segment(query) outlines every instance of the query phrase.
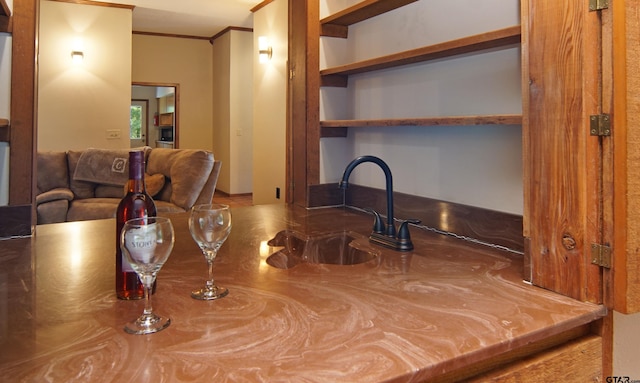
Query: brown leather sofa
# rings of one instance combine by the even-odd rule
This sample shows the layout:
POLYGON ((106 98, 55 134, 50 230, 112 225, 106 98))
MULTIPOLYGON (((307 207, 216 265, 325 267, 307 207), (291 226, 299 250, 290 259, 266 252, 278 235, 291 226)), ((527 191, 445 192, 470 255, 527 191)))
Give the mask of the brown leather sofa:
MULTIPOLYGON (((111 218, 115 216, 116 207, 124 194, 124 186, 128 177, 128 166, 125 173, 114 178, 109 176, 117 167, 116 160, 128 159, 129 149, 114 150, 88 149, 84 151, 69 151, 65 152, 47 151, 37 152, 37 184, 36 207, 38 224, 111 218), (86 168, 99 166, 106 168, 113 167, 103 172, 86 168), (103 166, 99 163, 113 160, 113 165, 103 166)), ((211 202, 215 189, 221 165, 209 151, 190 149, 141 148, 146 154, 146 165, 145 176, 148 192, 154 200, 159 213, 188 211, 193 205, 211 202)))

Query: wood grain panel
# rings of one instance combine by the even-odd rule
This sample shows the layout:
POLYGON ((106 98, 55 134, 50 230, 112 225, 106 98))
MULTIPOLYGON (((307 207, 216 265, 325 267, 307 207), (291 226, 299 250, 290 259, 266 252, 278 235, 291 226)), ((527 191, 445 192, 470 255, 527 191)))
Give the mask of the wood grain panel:
POLYGON ((613 21, 613 50, 612 55, 613 65, 613 96, 611 100, 613 110, 614 170, 614 240, 614 309, 624 313, 640 312, 640 273, 640 198, 640 128, 640 74, 638 70, 638 63, 640 59, 640 0, 627 0, 612 3, 613 21))
POLYGON ((287 201, 303 206, 308 206, 307 186, 319 183, 320 149, 319 107, 320 103, 319 86, 320 79, 319 70, 319 4, 318 0, 299 1, 295 0, 289 0, 289 70, 290 74, 288 100, 290 113, 289 117, 288 138, 290 153, 288 157, 288 173, 291 175, 286 198, 293 197, 287 201))
POLYGON ((532 383, 553 382, 597 382, 602 380, 602 369, 601 338, 596 336, 588 336, 572 342, 545 353, 516 362, 511 365, 473 379, 468 382, 483 382, 490 381, 507 383, 511 382, 515 383, 524 381, 532 383))
POLYGON ((574 298, 594 302, 601 302, 601 268, 590 263, 590 244, 600 241, 601 206, 599 202, 600 138, 588 136, 589 115, 599 113, 599 65, 600 59, 599 16, 598 12, 588 12, 588 2, 560 2, 548 0, 530 1, 523 11, 523 19, 528 19, 526 61, 522 64, 528 68, 528 121, 523 129, 526 185, 525 228, 530 239, 529 254, 532 264, 532 280, 535 284, 574 298))
MULTIPOLYGON (((12 20, 14 31, 12 39, 11 102, 10 154, 9 205, 13 207, 33 206, 35 198, 35 175, 36 127, 35 108, 37 99, 36 88, 37 69, 36 64, 37 18, 39 1, 33 0, 15 0, 13 4, 13 11, 12 20)), ((31 212, 24 221, 15 226, 16 234, 22 234, 24 225, 30 227, 35 221, 35 208, 31 212)), ((6 222, 7 217, 2 217, 2 222, 6 222)), ((16 216, 23 217, 22 213, 16 216)))

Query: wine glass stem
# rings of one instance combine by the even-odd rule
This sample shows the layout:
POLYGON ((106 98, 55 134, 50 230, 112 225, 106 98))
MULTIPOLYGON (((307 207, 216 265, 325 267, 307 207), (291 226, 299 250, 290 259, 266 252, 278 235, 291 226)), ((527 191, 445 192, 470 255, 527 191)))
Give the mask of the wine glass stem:
POLYGON ((151 285, 147 285, 145 282, 144 287, 144 291, 145 307, 143 312, 143 316, 148 317, 152 315, 151 294, 150 292, 151 288, 151 285))
POLYGON ((213 261, 215 258, 215 253, 212 257, 207 260, 208 266, 208 279, 206 283, 206 286, 209 291, 211 291, 214 289, 215 285, 213 277, 213 261))

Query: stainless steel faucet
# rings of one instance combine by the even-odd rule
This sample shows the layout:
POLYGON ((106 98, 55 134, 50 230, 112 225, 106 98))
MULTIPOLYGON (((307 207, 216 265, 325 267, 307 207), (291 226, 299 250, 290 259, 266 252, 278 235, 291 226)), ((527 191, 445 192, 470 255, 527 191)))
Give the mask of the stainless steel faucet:
POLYGON ((392 174, 390 169, 386 163, 378 157, 372 156, 360 156, 349 163, 344 171, 342 179, 339 184, 339 187, 346 191, 348 185, 348 180, 351 173, 355 167, 364 162, 371 162, 377 164, 383 171, 385 175, 386 183, 387 215, 387 225, 384 224, 379 214, 372 209, 368 209, 374 214, 374 225, 373 230, 369 238, 371 242, 400 251, 410 251, 414 248, 411 240, 408 225, 409 223, 420 224, 420 220, 406 220, 402 221, 397 233, 394 221, 393 208, 393 197, 392 174))

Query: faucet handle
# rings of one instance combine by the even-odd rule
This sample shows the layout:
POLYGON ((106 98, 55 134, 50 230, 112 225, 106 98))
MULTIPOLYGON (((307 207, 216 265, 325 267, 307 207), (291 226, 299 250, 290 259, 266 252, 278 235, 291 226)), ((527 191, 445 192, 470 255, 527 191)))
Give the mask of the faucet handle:
POLYGON ((369 208, 364 209, 374 215, 374 219, 373 232, 375 233, 384 234, 385 232, 385 225, 379 213, 374 210, 375 209, 369 208))
POLYGON ((421 223, 421 221, 416 219, 409 219, 401 222, 398 232, 397 239, 402 240, 410 240, 410 234, 408 226, 409 223, 414 224, 416 225, 421 223))

